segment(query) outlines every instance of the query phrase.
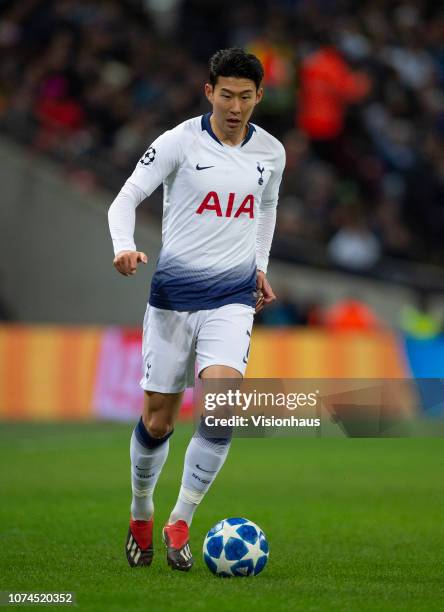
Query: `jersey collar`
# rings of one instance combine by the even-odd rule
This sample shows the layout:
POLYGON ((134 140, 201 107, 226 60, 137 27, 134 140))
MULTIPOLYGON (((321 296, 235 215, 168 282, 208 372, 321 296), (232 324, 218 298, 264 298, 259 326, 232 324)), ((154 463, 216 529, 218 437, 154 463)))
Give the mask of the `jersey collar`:
MULTIPOLYGON (((211 126, 210 118, 212 114, 211 112, 203 115, 201 121, 202 131, 207 131, 212 138, 218 143, 222 146, 224 146, 222 142, 218 138, 215 134, 211 126)), ((242 142, 240 147, 242 147, 250 140, 252 136, 255 131, 255 128, 253 124, 249 123, 247 132, 246 136, 242 142)))

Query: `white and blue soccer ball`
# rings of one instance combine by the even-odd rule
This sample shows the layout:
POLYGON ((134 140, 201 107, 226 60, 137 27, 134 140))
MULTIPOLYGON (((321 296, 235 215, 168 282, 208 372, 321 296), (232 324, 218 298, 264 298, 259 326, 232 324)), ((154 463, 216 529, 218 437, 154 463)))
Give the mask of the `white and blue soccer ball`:
POLYGON ((203 555, 207 566, 214 574, 227 577, 232 576, 250 576, 259 574, 264 568, 269 556, 269 546, 264 533, 256 524, 246 518, 228 518, 219 522, 207 533, 203 547, 203 555))

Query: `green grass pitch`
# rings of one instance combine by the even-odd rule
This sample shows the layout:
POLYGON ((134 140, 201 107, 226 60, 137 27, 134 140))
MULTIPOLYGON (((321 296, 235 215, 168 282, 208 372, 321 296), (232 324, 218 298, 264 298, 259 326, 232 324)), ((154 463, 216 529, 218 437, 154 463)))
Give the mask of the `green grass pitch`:
POLYGON ((128 568, 124 553, 130 501, 128 445, 131 425, 97 423, 53 425, 0 425, 1 472, 0 477, 0 590, 46 592, 75 591, 78 609, 96 611, 139 610, 162 611, 215 610, 219 611, 356 610, 409 610, 428 611, 444 610, 444 439, 300 439, 296 438, 236 439, 221 474, 197 512, 192 527, 191 546, 197 562, 189 574, 171 571, 166 564, 160 532, 178 493, 184 451, 192 429, 180 424, 171 440, 170 455, 156 490, 155 558, 151 568, 128 568), (222 517, 246 516, 261 525, 270 542, 270 559, 263 573, 255 578, 222 579, 213 576, 205 567, 200 551, 206 531, 222 517))

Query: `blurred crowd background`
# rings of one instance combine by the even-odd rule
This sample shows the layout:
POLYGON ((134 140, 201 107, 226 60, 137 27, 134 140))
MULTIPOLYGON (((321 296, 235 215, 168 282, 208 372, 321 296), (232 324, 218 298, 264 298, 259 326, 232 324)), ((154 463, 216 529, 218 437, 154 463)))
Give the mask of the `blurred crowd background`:
MULTIPOLYGON (((61 163, 68 179, 86 191, 104 187, 117 192, 150 142, 166 129, 209 109, 203 93, 209 55, 219 48, 241 46, 258 55, 265 68, 265 96, 253 119, 283 141, 287 154, 273 255, 296 262, 388 278, 404 277, 419 286, 419 296, 424 295, 424 273, 415 271, 417 262, 429 267, 428 289, 433 290, 444 269, 444 91, 444 8, 437 2, 373 0, 258 0, 241 2, 229 0, 29 0, 0 2, 0 131, 61 163)), ((283 296, 278 311, 271 311, 267 318, 306 324, 320 321, 317 304, 294 305, 283 296)), ((141 214, 161 214, 160 192, 141 214)))

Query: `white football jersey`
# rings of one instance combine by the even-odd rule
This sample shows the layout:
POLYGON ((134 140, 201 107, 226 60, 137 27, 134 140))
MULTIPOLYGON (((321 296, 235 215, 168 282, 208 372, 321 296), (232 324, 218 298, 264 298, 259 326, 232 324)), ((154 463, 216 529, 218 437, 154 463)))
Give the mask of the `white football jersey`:
POLYGON ((162 247, 152 282, 149 303, 158 308, 182 311, 210 309, 232 303, 246 304, 254 307, 256 299, 256 226, 259 206, 276 207, 279 187, 285 163, 285 154, 282 144, 262 128, 250 123, 246 138, 237 146, 223 145, 212 131, 209 114, 186 121, 156 139, 141 158, 129 180, 148 196, 163 182, 164 198, 162 233, 162 247))

